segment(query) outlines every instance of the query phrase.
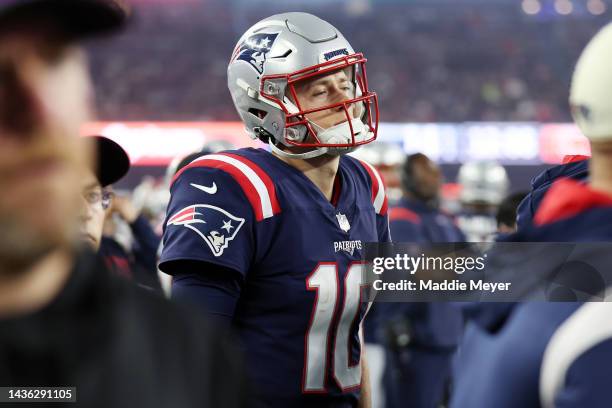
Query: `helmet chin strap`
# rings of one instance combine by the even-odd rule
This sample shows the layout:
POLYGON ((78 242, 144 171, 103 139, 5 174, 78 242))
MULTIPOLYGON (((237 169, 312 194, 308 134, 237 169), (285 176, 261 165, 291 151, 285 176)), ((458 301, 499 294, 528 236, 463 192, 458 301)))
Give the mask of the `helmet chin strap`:
MULTIPOLYGON (((346 144, 351 143, 351 125, 356 142, 365 141, 370 133, 368 127, 359 119, 351 119, 350 122, 346 121, 326 129, 320 130, 317 136, 321 141, 322 143, 331 144, 346 144)), ((359 146, 351 146, 347 147, 330 147, 328 151, 329 154, 337 156, 347 154, 356 150, 359 146)))
MULTIPOLYGON (((309 120, 309 123, 318 131, 318 137, 322 143, 337 144, 348 143, 350 139, 346 136, 351 133, 351 124, 357 135, 370 134, 366 125, 359 119, 352 119, 350 126, 348 121, 343 122, 326 129, 315 123, 309 120)), ((344 147, 319 147, 304 153, 290 153, 282 150, 272 142, 272 138, 270 138, 269 143, 271 150, 281 157, 295 159, 308 159, 327 154, 338 156, 353 152, 358 146, 344 147)))
POLYGON ((322 143, 331 144, 339 144, 350 143, 351 139, 351 126, 356 137, 360 136, 365 130, 365 124, 359 119, 350 119, 350 125, 348 120, 327 128, 323 128, 315 123, 309 121, 317 130, 317 137, 322 143))
POLYGON ((328 152, 329 148, 325 147, 320 147, 304 153, 290 153, 282 150, 273 143, 271 137, 268 143, 272 151, 279 156, 286 158, 293 159, 308 159, 318 157, 323 155, 328 152))

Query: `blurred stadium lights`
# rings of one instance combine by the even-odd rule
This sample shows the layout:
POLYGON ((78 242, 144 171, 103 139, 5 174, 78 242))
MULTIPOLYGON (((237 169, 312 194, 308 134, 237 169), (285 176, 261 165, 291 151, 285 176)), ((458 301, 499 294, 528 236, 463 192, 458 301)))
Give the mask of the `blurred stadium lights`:
POLYGON ((555 0, 554 6, 556 11, 560 14, 563 15, 567 15, 571 14, 574 8, 572 2, 569 0, 555 0))
POLYGON ((589 12, 594 15, 599 15, 603 14, 606 10, 606 6, 604 2, 601 0, 588 0, 586 5, 589 12))
POLYGON ((608 9, 606 2, 607 0, 521 0, 521 6, 522 10, 525 14, 535 16, 546 16, 549 18, 570 16, 596 16, 604 14, 608 9))
POLYGON ((353 0, 346 3, 346 10, 349 15, 356 17, 366 15, 372 11, 372 2, 369 0, 353 0))
POLYGON ((289 2, 282 0, 230 0, 234 5, 246 4, 251 5, 255 4, 274 5, 315 5, 313 6, 332 4, 342 4, 349 7, 355 2, 358 6, 364 3, 369 3, 370 6, 379 4, 407 6, 412 5, 418 6, 445 5, 451 6, 455 5, 460 6, 467 5, 479 5, 483 6, 494 5, 515 5, 518 0, 365 0, 367 1, 359 0, 292 0, 289 2))
MULTIPOLYGON (((187 4, 191 3, 198 4, 216 3, 221 4, 225 3, 237 6, 244 5, 291 6, 310 5, 315 7, 332 4, 340 4, 345 6, 346 10, 362 12, 371 10, 373 6, 380 4, 425 6, 430 5, 464 5, 468 4, 477 5, 516 5, 518 0, 292 0, 288 3, 284 0, 128 0, 133 4, 137 5, 158 4, 166 4, 170 6, 174 4, 187 4)), ((521 0, 521 5, 525 14, 536 14, 549 5, 561 14, 568 14, 567 10, 585 9, 596 16, 608 10, 604 0, 521 0)))
POLYGON ((522 8, 525 13, 527 14, 534 15, 540 12, 541 10, 541 5, 539 1, 540 0, 523 0, 522 4, 522 8))
MULTIPOLYGON (((569 123, 495 122, 431 123, 414 123, 382 122, 380 126, 379 141, 395 144, 407 153, 423 152, 437 162, 443 164, 457 164, 472 160, 494 160, 506 165, 540 165, 544 163, 560 163, 564 156, 570 154, 590 155, 589 141, 582 135, 576 125, 569 123)), ((240 147, 264 147, 259 141, 254 141, 245 133, 241 122, 91 122, 82 129, 82 135, 99 134, 108 137, 121 145, 128 152, 132 166, 166 166, 177 156, 184 156, 195 151, 199 151, 205 143, 216 140, 225 140, 240 147)))

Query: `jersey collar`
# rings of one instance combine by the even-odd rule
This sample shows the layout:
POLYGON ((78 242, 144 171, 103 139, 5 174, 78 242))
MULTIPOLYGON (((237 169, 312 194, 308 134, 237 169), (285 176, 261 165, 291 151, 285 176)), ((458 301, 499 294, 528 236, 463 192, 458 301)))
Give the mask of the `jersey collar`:
POLYGON ((335 177, 334 182, 331 200, 331 204, 335 207, 337 207, 340 199, 342 186, 341 177, 340 171, 338 171, 335 177))
POLYGON ((534 220, 535 224, 539 226, 551 223, 574 216, 589 209, 599 207, 612 207, 612 195, 607 194, 593 189, 587 185, 571 179, 561 179, 553 184, 545 196, 540 207, 537 211, 534 220))

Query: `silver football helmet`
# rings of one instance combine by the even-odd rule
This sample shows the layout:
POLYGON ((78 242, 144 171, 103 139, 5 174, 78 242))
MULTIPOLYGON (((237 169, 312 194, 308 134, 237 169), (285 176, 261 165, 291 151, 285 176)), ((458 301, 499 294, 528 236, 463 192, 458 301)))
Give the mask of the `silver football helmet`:
POLYGON ((492 205, 499 205, 508 193, 509 185, 509 179, 506 171, 504 167, 495 162, 489 161, 477 161, 463 164, 459 170, 457 181, 462 187, 460 195, 460 201, 464 203, 482 203, 492 205))
POLYGON ((376 93, 369 91, 365 67, 366 60, 362 53, 356 53, 340 32, 327 22, 307 13, 292 12, 275 15, 256 23, 239 40, 232 55, 228 68, 228 86, 236 108, 250 135, 270 144, 272 150, 285 157, 306 159, 326 154, 338 155, 347 153, 359 146, 375 140, 378 128, 378 105, 376 93), (302 81, 339 71, 344 69, 352 85, 350 98, 337 103, 306 110, 301 107, 296 94, 296 86, 302 81), (343 111, 346 119, 328 128, 323 128, 309 119, 306 115, 331 109, 343 111), (291 153, 281 147, 295 146, 313 149, 303 153, 291 153))

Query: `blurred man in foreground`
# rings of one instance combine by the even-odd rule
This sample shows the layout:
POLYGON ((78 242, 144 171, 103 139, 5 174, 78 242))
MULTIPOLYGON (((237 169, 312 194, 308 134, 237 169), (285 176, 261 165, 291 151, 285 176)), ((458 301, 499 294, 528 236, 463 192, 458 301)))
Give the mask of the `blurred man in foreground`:
MULTIPOLYGON (((82 181, 92 157, 78 136, 80 125, 89 118, 91 90, 84 56, 75 41, 85 36, 112 30, 122 25, 127 13, 114 2, 87 0, 20 0, 0 2, 0 188, 3 192, 0 201, 0 350, 0 385, 20 388, 74 386, 70 396, 80 407, 171 407, 236 406, 240 395, 240 383, 236 384, 233 355, 217 340, 209 338, 204 327, 188 320, 174 307, 111 278, 98 259, 74 249, 79 245, 79 214, 84 203, 82 181), (221 371, 232 377, 232 385, 218 375, 221 371)), ((69 394, 65 392, 50 395, 56 403, 69 394)), ((12 394, 16 401, 28 396, 28 392, 12 394)))

